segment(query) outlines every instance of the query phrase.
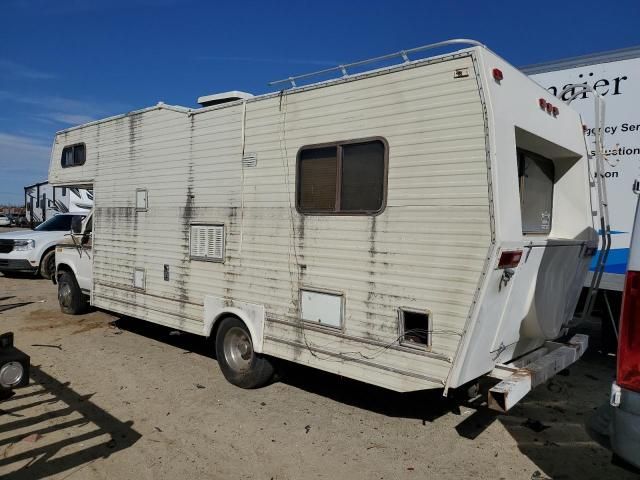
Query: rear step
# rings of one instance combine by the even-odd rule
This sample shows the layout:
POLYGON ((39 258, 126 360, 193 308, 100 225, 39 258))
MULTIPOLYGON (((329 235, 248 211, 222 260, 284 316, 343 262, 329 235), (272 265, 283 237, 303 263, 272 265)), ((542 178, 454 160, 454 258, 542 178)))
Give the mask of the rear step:
POLYGON ((530 391, 537 386, 547 381, 557 373, 567 368, 581 357, 588 347, 588 335, 577 334, 571 338, 567 344, 555 342, 547 342, 541 347, 509 364, 498 364, 488 376, 503 380, 488 391, 488 407, 503 413, 508 411, 530 391))

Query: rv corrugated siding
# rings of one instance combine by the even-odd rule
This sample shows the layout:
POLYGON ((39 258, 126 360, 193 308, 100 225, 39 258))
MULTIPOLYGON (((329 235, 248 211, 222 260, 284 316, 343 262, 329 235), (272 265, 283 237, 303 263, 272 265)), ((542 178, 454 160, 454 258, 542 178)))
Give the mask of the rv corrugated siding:
MULTIPOLYGON (((94 303, 100 307, 202 334, 203 298, 207 294, 266 306, 264 352, 397 390, 413 390, 441 385, 447 376, 481 275, 491 237, 483 110, 470 56, 428 65, 250 101, 246 104, 245 153, 257 153, 257 166, 241 170, 243 106, 235 105, 188 115, 162 108, 69 132, 67 142, 82 138, 88 145, 85 169, 94 169, 96 208, 94 251, 94 303), (378 216, 302 216, 295 209, 296 154, 303 145, 383 136, 389 144, 387 208, 378 216), (344 332, 341 336, 299 326, 298 297, 301 286, 345 292, 344 332), (190 260, 188 225, 192 222, 223 222, 226 227, 226 258, 223 264, 190 260), (398 307, 430 310, 433 320, 431 352, 414 352, 391 345, 398 339, 398 307), (135 212, 135 189, 148 189, 148 212, 135 212), (133 269, 146 268, 146 291, 133 290, 133 269), (468 67, 471 76, 454 80, 453 71, 468 67), (163 264, 170 265, 170 281, 163 281, 163 264)), ((62 182, 70 169, 58 170, 56 179, 62 182)))

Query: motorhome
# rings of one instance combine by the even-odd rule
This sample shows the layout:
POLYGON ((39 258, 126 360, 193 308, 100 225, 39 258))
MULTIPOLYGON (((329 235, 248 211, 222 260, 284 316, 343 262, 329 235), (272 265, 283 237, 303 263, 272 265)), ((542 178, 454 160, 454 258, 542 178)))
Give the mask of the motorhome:
POLYGON ((314 73, 275 82, 277 92, 254 96, 240 91, 200 97, 201 109, 162 104, 60 131, 55 137, 48 180, 53 185, 92 187, 95 197, 94 211, 56 253, 60 307, 69 314, 81 311, 86 299, 94 306, 214 339, 221 369, 228 380, 246 389, 263 385, 273 374, 272 358, 285 359, 400 392, 467 387, 485 374, 505 379, 493 393, 493 408, 506 410, 529 389, 578 359, 587 346, 584 336, 566 337, 573 313, 598 240, 590 193, 590 160, 581 120, 575 111, 483 45, 469 40, 452 40, 317 72, 326 76, 337 70, 339 77, 312 83, 314 73), (469 43, 455 52, 425 57, 423 51, 469 43))
POLYGON ((92 209, 93 205, 93 195, 91 190, 77 188, 75 187, 54 187, 45 181, 26 186, 24 188, 24 195, 26 218, 27 221, 32 228, 36 226, 59 213, 86 213, 92 209))

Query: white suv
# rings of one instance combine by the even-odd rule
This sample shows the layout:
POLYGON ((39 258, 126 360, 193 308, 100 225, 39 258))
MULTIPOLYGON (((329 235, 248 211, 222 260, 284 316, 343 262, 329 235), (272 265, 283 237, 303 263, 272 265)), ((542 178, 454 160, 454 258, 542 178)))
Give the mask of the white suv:
POLYGON ((38 274, 49 280, 55 271, 55 246, 71 231, 71 223, 74 217, 84 218, 85 214, 58 214, 48 219, 33 230, 19 230, 0 233, 0 271, 6 275, 18 271, 30 271, 38 274))

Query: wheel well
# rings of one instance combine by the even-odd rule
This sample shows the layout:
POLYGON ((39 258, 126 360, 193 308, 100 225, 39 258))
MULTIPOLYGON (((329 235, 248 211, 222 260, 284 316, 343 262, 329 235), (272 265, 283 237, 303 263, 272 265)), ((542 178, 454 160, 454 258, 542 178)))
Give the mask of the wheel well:
POLYGON ((53 245, 44 250, 44 251, 41 256, 40 261, 40 265, 42 262, 42 261, 46 255, 50 252, 55 250, 55 245, 53 245))
POLYGON ((75 276, 73 271, 71 267, 65 264, 59 264, 57 268, 56 277, 57 279, 60 275, 60 273, 65 271, 70 273, 75 276))
POLYGON ((239 319, 244 325, 250 334, 254 346, 254 350, 258 353, 262 353, 263 337, 265 317, 265 310, 263 305, 258 305, 242 302, 229 301, 228 299, 210 296, 205 296, 204 303, 204 334, 209 338, 214 338, 218 332, 219 324, 220 320, 227 317, 239 319))
MULTIPOLYGON (((43 262, 48 254, 55 251, 56 246, 54 245, 45 249, 42 254, 39 261, 38 266, 38 273, 42 273, 43 271, 46 267, 43 262)), ((51 279, 55 277, 55 258, 54 260, 54 271, 51 275, 51 279)))
POLYGON ((233 313, 227 312, 221 312, 218 316, 214 321, 211 330, 209 334, 208 339, 214 342, 216 338, 219 327, 223 319, 231 317, 237 319, 247 326, 244 320, 237 315, 233 313))

